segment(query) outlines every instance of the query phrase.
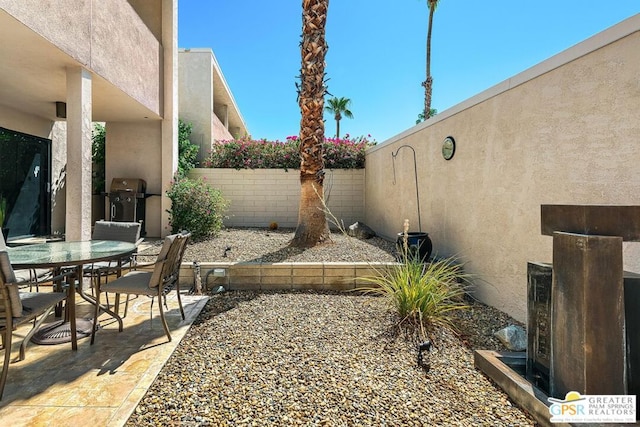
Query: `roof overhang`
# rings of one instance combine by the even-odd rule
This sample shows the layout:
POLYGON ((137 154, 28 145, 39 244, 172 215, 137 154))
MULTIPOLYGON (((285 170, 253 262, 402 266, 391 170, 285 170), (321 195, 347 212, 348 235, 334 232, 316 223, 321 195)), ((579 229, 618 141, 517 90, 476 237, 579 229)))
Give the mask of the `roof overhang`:
MULTIPOLYGON (((66 102, 66 68, 84 66, 50 42, 17 20, 0 8, 0 82, 0 105, 29 114, 52 120, 60 120, 56 115, 56 101, 66 102)), ((97 121, 135 121, 147 118, 160 118, 157 114, 140 103, 95 73, 92 73, 92 120, 97 121)))

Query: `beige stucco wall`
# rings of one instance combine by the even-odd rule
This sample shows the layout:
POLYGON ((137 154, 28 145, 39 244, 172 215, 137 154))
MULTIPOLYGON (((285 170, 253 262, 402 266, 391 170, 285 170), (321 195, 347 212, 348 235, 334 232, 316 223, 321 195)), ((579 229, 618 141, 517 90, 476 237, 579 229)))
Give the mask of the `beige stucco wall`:
MULTIPOLYGON (((212 142, 216 140, 228 140, 233 138, 226 125, 216 114, 225 117, 221 112, 225 112, 230 108, 234 108, 234 105, 214 105, 217 99, 223 98, 223 94, 216 94, 215 74, 221 72, 216 67, 212 49, 200 49, 179 50, 179 76, 178 80, 179 92, 179 115, 182 120, 192 125, 191 142, 200 147, 197 159, 198 163, 206 158, 211 149, 212 142)), ((219 84, 217 90, 221 90, 219 84)))
MULTIPOLYGON (((189 173, 192 178, 203 178, 215 188, 220 189, 225 199, 230 201, 228 217, 224 222, 225 226, 265 227, 275 221, 281 227, 293 227, 297 225, 300 192, 299 171, 295 170, 286 171, 279 169, 263 169, 245 170, 196 168, 189 173)), ((346 227, 357 221, 362 221, 364 217, 364 191, 365 169, 339 170, 326 170, 324 189, 328 208, 338 221, 342 221, 346 227)))
MULTIPOLYGON (((422 227, 432 238, 435 252, 442 256, 458 255, 475 278, 475 292, 480 299, 524 321, 526 313, 526 261, 552 261, 552 238, 540 235, 540 204, 598 204, 639 205, 640 201, 638 166, 640 162, 640 122, 637 117, 640 106, 640 14, 630 19, 512 78, 368 151, 366 185, 366 222, 389 237, 402 230, 403 219, 409 218, 413 229, 417 229, 417 207, 412 154, 410 149, 401 149, 395 160, 395 178, 392 156, 405 143, 416 149, 422 227), (456 139, 456 151, 452 160, 444 161, 441 152, 442 140, 449 135, 456 139)), ((625 269, 640 271, 639 243, 627 243, 625 247, 625 269)))
POLYGON ((0 0, 0 6, 17 19, 83 65, 123 91, 158 115, 162 115, 162 95, 158 89, 161 85, 162 47, 154 35, 145 24, 127 0, 40 0, 36 7, 30 2, 0 0))
POLYGON ((86 65, 90 64, 91 52, 91 16, 92 0, 43 0, 36 2, 30 1, 26 2, 9 0, 0 0, 0 7, 38 34, 45 38, 69 55, 82 64, 86 65))
MULTIPOLYGON (((213 114, 211 118, 212 136, 212 141, 231 140, 235 138, 218 117, 217 115, 213 114)), ((207 147, 207 150, 201 153, 206 158, 211 147, 207 147)), ((243 136, 235 134, 238 137, 243 136)))
POLYGON ((62 121, 55 121, 53 125, 50 138, 52 140, 51 179, 51 231, 53 235, 59 235, 64 234, 65 230, 66 190, 66 167, 67 160, 66 151, 66 122, 62 121))
POLYGON ((163 47, 132 8, 126 0, 119 1, 93 1, 93 7, 91 57, 91 65, 92 71, 98 74, 151 110, 159 115, 163 115, 163 93, 158 89, 163 87, 162 78, 163 47))
POLYGON ((157 40, 162 40, 162 7, 157 7, 162 4, 162 0, 127 0, 152 33, 157 40))
POLYGON ((213 101, 213 75, 210 52, 179 52, 178 80, 179 94, 179 115, 182 120, 192 124, 192 132, 189 140, 200 147, 198 162, 202 160, 210 148, 212 131, 213 101))
POLYGON ((0 127, 2 127, 44 138, 51 138, 51 134, 53 126, 53 122, 34 115, 33 115, 0 105, 0 127))
POLYGON ((106 127, 107 142, 106 147, 106 178, 107 192, 113 178, 134 178, 146 180, 148 193, 157 195, 146 198, 146 211, 145 228, 148 236, 161 237, 160 195, 164 193, 161 170, 162 154, 160 142, 162 136, 161 121, 150 121, 143 125, 137 123, 115 122, 107 122, 106 127))

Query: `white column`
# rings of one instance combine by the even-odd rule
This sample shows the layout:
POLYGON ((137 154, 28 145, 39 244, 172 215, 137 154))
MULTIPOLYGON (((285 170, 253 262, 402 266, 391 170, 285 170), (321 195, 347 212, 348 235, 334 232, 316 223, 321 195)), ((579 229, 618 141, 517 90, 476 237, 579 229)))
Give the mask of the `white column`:
POLYGON ((166 236, 171 230, 169 226, 169 216, 167 212, 171 205, 171 200, 164 194, 178 167, 178 80, 177 17, 177 0, 162 0, 162 19, 163 71, 163 95, 162 148, 161 177, 162 181, 161 218, 161 233, 162 237, 166 236))
POLYGON ((90 73, 81 67, 67 68, 67 153, 66 176, 66 208, 65 231, 66 241, 72 241, 89 240, 91 236, 91 207, 92 141, 91 137, 92 125, 92 78, 90 73))

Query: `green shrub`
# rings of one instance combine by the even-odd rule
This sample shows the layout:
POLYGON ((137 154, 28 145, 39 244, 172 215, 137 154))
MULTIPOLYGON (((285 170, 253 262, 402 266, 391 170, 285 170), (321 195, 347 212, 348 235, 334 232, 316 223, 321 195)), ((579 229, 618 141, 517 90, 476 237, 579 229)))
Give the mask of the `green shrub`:
POLYGON ((194 240, 205 238, 216 234, 220 231, 223 225, 224 214, 228 206, 228 201, 224 199, 221 192, 210 185, 201 178, 196 180, 187 178, 176 177, 167 193, 172 202, 171 208, 167 211, 170 216, 169 221, 173 233, 185 230, 191 232, 194 240))
POLYGON ((460 265, 456 264, 453 258, 438 260, 428 263, 422 263, 418 257, 405 256, 402 261, 384 270, 379 270, 375 276, 359 278, 372 285, 358 288, 358 290, 386 298, 389 304, 397 313, 399 317, 399 324, 411 324, 420 328, 422 338, 426 338, 425 331, 434 326, 443 326, 455 329, 452 315, 454 311, 468 308, 463 299, 466 289, 464 285, 467 278, 460 265))
POLYGON ((178 164, 178 175, 181 177, 185 177, 191 169, 195 168, 197 164, 197 158, 199 150, 199 146, 191 143, 190 139, 189 139, 192 132, 192 124, 185 122, 181 119, 179 119, 178 142, 179 155, 178 164))
POLYGON ((92 194, 99 194, 105 191, 105 163, 106 131, 104 126, 99 123, 95 123, 92 132, 92 194))

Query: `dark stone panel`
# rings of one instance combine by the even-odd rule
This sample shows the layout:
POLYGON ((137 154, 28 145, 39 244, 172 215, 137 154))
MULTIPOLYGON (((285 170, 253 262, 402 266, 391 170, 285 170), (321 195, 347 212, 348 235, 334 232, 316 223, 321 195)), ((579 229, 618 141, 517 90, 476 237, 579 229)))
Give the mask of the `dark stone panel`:
POLYGON ((587 205, 541 205, 541 230, 543 235, 552 235, 556 231, 588 235, 619 236, 625 241, 640 241, 640 206, 609 206, 587 205))

